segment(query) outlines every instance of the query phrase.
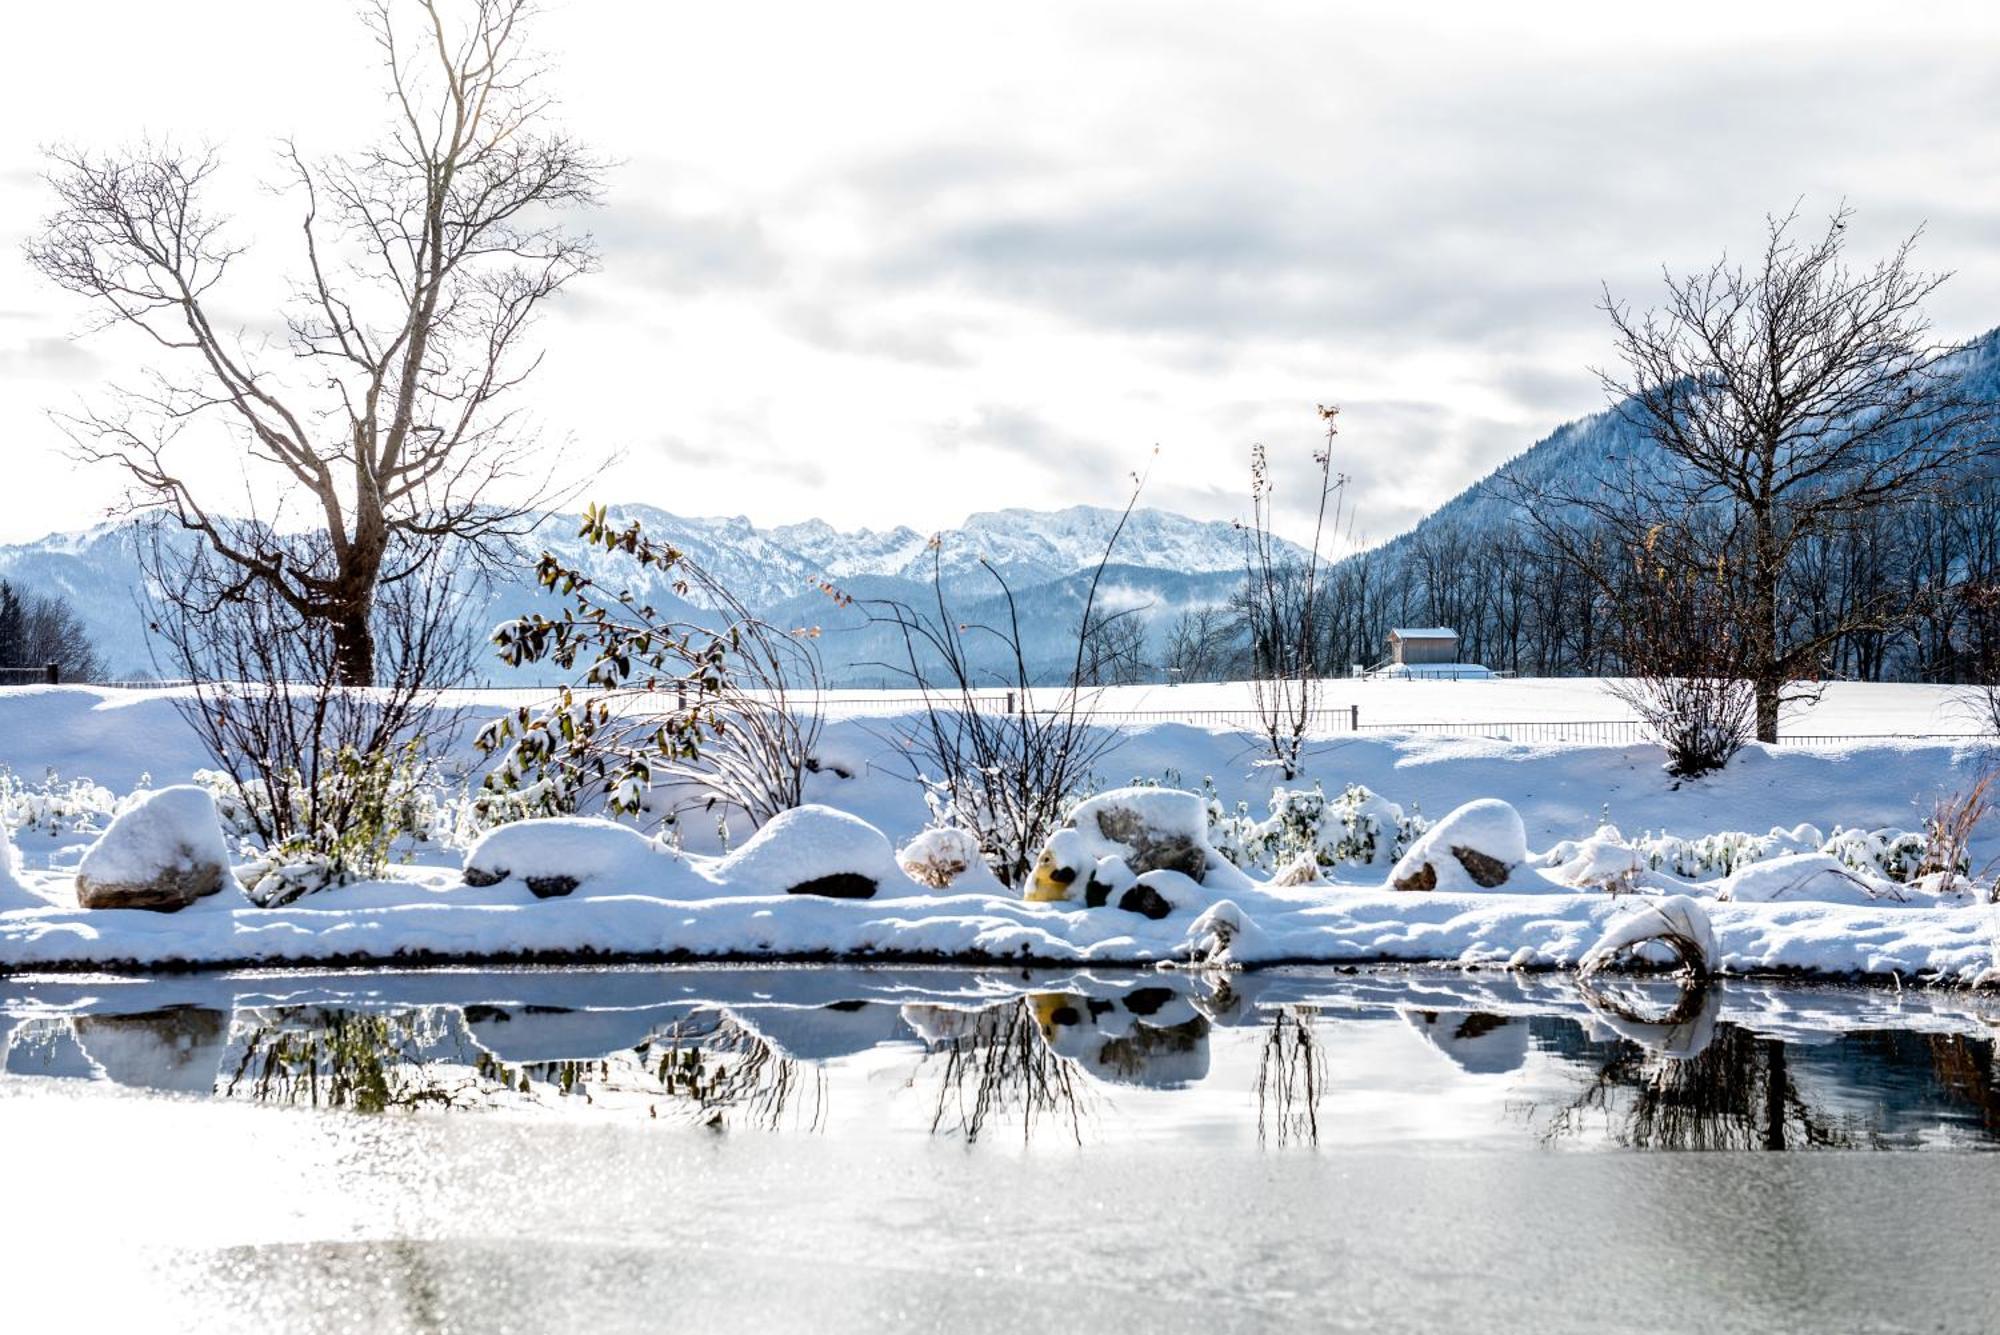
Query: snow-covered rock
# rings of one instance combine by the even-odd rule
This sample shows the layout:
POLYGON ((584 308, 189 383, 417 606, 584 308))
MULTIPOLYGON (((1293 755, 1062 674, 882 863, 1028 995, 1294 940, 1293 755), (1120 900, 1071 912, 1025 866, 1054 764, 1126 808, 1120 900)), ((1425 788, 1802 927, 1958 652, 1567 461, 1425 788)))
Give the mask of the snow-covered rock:
POLYGON ((1078 804, 1065 827, 1050 837, 1039 856, 1024 897, 1032 901, 1073 901, 1088 907, 1112 906, 1156 919, 1207 902, 1202 890, 1214 871, 1228 866, 1208 842, 1206 803, 1196 794, 1164 788, 1136 787, 1108 792, 1078 804))
POLYGON ((603 889, 640 890, 656 879, 668 855, 655 841, 625 825, 599 818, 557 817, 516 822, 498 827, 481 837, 466 854, 463 877, 468 886, 493 887, 511 879, 523 885, 537 898, 565 897, 587 883, 603 889))
POLYGON ((1120 857, 1136 876, 1159 870, 1176 871, 1198 882, 1204 880, 1211 860, 1207 837, 1208 818, 1205 800, 1196 793, 1164 788, 1136 787, 1108 792, 1079 803, 1066 822, 1081 838, 1081 850, 1094 858, 1120 857))
POLYGON ((117 817, 82 858, 76 881, 78 905, 86 909, 146 909, 171 913, 219 890, 231 874, 230 859, 214 799, 207 790, 191 785, 177 785, 145 793, 117 817))
POLYGON ((1415 841, 1390 873, 1390 882, 1397 890, 1457 892, 1494 889, 1506 885, 1516 868, 1528 859, 1525 828, 1519 813, 1507 802, 1489 798, 1472 801, 1452 811, 1415 841))
POLYGON ((776 815, 740 847, 705 870, 705 874, 734 893, 751 895, 796 894, 842 899, 869 899, 886 885, 908 885, 887 836, 861 818, 826 806, 806 805, 776 815))

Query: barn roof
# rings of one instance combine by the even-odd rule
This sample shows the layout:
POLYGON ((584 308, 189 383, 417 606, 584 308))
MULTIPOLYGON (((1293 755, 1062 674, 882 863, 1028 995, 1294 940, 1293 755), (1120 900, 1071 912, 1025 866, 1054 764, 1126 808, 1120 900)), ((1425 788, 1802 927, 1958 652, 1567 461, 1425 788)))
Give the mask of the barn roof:
POLYGON ((1457 632, 1451 628, 1431 627, 1421 628, 1391 628, 1388 633, 1392 637, 1403 639, 1459 639, 1457 632))

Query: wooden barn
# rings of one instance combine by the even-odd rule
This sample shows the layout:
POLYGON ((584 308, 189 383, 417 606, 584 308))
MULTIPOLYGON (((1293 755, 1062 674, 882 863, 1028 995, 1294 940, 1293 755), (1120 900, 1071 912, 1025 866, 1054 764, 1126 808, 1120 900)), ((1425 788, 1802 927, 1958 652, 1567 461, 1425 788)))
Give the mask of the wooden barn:
POLYGON ((1454 664, 1459 662, 1459 635, 1450 628, 1431 627, 1427 628, 1391 628, 1387 636, 1390 663, 1395 666, 1454 664))

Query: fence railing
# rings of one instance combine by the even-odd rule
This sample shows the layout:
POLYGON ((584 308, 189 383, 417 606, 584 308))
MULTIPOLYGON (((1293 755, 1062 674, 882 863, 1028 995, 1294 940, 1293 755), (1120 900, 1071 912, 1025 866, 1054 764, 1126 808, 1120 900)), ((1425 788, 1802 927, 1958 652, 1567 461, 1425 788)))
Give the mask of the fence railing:
MULTIPOLYGON (((1638 745, 1653 741, 1644 723, 1635 719, 1608 719, 1381 722, 1363 719, 1358 704, 1318 707, 1307 715, 1307 733, 1313 737, 1415 735, 1474 738, 1519 742, 1544 742, 1610 745, 1638 745)), ((830 719, 891 717, 929 706, 953 712, 968 705, 982 713, 1011 714, 1023 708, 1043 717, 1062 712, 1064 691, 1053 690, 1024 699, 1014 691, 996 691, 965 696, 942 692, 927 698, 918 694, 872 692, 860 695, 824 695, 817 702, 830 719)), ((1253 708, 1193 708, 1138 710, 1094 708, 1086 704, 1081 709, 1094 722, 1131 725, 1174 724, 1262 731, 1264 717, 1253 708)), ((1784 745, 1816 745, 1868 741, 1991 741, 1991 734, 1974 732, 1786 733, 1779 740, 1784 745)), ((52 667, 0 667, 0 687, 57 683, 61 675, 52 667)), ((92 685, 117 689, 165 689, 188 685, 183 681, 92 681, 92 685)))

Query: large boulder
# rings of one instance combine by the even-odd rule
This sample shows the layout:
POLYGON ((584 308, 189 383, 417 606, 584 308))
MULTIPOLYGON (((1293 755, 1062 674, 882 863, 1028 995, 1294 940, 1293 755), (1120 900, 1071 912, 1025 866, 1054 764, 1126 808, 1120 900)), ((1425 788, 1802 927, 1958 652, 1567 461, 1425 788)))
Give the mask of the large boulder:
POLYGON ((1393 888, 1405 891, 1470 891, 1495 889, 1506 884, 1515 869, 1527 860, 1525 828, 1517 811, 1508 803, 1495 799, 1481 799, 1462 805, 1433 826, 1411 846, 1389 875, 1393 888))
POLYGON ((1200 896, 1193 891, 1207 879, 1214 857, 1207 838, 1207 805, 1199 795, 1179 790, 1137 787, 1108 792, 1077 805, 1063 829, 1051 836, 1038 856, 1024 896, 1032 901, 1077 901, 1088 907, 1113 906, 1156 919, 1195 902, 1200 896))
POLYGON ((486 888, 514 879, 537 898, 566 897, 588 881, 613 890, 644 891, 658 875, 663 853, 656 842, 630 827, 599 818, 557 817, 522 821, 501 826, 482 836, 466 854, 463 877, 467 885, 486 888))
POLYGON ((173 912, 218 891, 231 876, 230 858, 213 795, 198 786, 179 785, 146 792, 116 818, 82 858, 76 882, 78 904, 85 909, 138 909, 173 912))
POLYGON ((715 865, 709 874, 735 893, 759 895, 780 893, 849 899, 870 899, 884 886, 904 880, 893 847, 883 832, 860 818, 829 807, 809 804, 776 815, 745 843, 715 865))

